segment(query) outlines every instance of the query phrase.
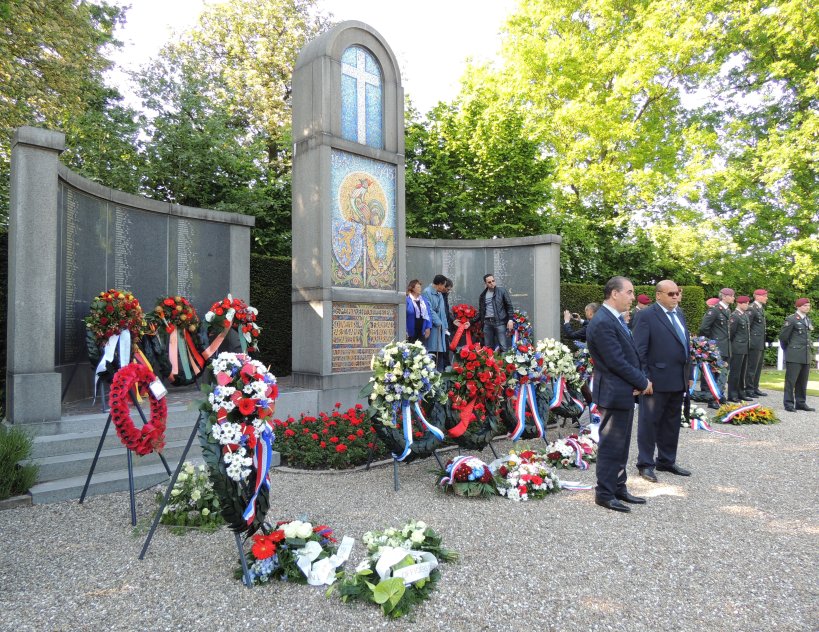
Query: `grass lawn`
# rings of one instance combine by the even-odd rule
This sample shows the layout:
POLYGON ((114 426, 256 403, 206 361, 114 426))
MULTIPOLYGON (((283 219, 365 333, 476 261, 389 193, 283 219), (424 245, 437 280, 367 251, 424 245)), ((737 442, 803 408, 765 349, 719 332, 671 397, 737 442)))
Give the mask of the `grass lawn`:
MULTIPOLYGON (((784 381, 785 371, 778 371, 774 369, 763 369, 760 380, 760 388, 763 390, 770 389, 772 390, 783 391, 784 387, 784 381)), ((812 369, 809 375, 809 379, 807 387, 807 395, 819 396, 819 370, 812 369)))

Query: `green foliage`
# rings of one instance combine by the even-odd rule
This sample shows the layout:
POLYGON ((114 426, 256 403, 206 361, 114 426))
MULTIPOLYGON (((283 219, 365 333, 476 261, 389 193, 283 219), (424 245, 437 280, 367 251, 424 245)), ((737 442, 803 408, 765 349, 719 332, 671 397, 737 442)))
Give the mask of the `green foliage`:
POLYGON ((359 406, 350 408, 343 414, 337 405, 329 414, 322 412, 316 417, 302 413, 297 420, 291 417, 285 420, 275 419, 274 424, 277 438, 275 446, 288 466, 307 469, 346 469, 365 464, 370 456, 375 460, 386 457, 386 449, 375 435, 373 427, 366 418, 366 412, 359 406))
MULTIPOLYGON (((209 479, 206 466, 202 465, 197 469, 191 462, 185 462, 172 491, 168 503, 164 508, 160 523, 172 526, 171 532, 178 535, 186 533, 189 528, 194 528, 209 532, 217 530, 224 522, 220 513, 220 507, 218 498, 209 479)), ((164 497, 164 492, 158 492, 156 496, 157 503, 161 503, 164 497)))
POLYGON ((269 366, 274 374, 278 376, 291 374, 292 334, 292 321, 291 298, 292 285, 291 259, 282 257, 268 257, 252 253, 250 260, 250 294, 249 303, 260 311, 256 322, 262 329, 260 349, 255 358, 269 366))
POLYGON ((33 439, 26 431, 18 427, 9 427, 0 423, 0 500, 27 492, 36 481, 39 467, 35 464, 21 464, 20 462, 30 458, 32 453, 33 439))

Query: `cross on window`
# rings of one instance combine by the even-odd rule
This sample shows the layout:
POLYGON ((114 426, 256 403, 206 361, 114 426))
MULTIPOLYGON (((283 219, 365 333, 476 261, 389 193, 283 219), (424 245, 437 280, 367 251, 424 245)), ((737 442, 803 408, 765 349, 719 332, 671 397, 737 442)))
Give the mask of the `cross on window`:
POLYGON ((373 132, 375 128, 380 131, 381 125, 380 105, 381 97, 381 76, 374 59, 362 48, 354 46, 347 49, 342 57, 341 70, 343 76, 349 77, 355 81, 354 95, 342 92, 342 103, 343 137, 360 143, 381 147, 380 132, 377 138, 368 138, 368 127, 373 132), (371 119, 377 117, 378 120, 371 120, 368 125, 367 90, 368 85, 378 89, 378 93, 375 97, 378 107, 369 112, 371 119), (355 130, 349 129, 355 125, 355 130))

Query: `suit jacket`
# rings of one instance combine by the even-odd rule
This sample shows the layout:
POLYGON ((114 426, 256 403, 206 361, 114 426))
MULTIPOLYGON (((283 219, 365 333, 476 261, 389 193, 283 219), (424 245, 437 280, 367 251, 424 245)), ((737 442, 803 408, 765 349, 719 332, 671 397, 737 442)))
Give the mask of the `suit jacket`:
POLYGON ((746 313, 749 318, 750 324, 750 350, 763 350, 765 347, 766 325, 766 319, 763 307, 758 306, 753 302, 746 313))
POLYGON ((446 350, 445 333, 447 330, 447 320, 443 295, 435 289, 434 285, 431 284, 423 290, 422 295, 427 301, 429 308, 430 317, 432 324, 432 330, 430 336, 424 340, 424 345, 429 352, 441 352, 446 350))
POLYGON ((730 333, 731 355, 748 355, 750 348, 750 325, 747 312, 743 313, 740 309, 735 310, 730 319, 729 329, 730 333))
POLYGON ((800 314, 792 314, 785 319, 779 338, 780 344, 785 352, 785 361, 802 364, 811 364, 814 353, 811 340, 813 329, 813 324, 809 318, 800 314))
MULTIPOLYGON (((407 294, 406 303, 406 322, 407 336, 408 338, 414 336, 416 322, 415 310, 412 297, 407 294)), ((431 329, 432 323, 429 318, 425 319, 422 318, 423 322, 422 327, 422 332, 427 329, 431 329)), ((422 303, 426 305, 427 312, 429 315, 430 307, 425 297, 422 294, 419 298, 422 303)))
POLYGON ((704 336, 711 340, 715 340, 722 356, 725 357, 730 357, 730 347, 729 324, 731 313, 730 309, 723 308, 719 303, 708 310, 704 316, 697 335, 704 336))
POLYGON ((595 364, 593 399, 600 407, 614 409, 631 409, 636 401, 632 390, 644 390, 648 384, 648 380, 643 370, 637 350, 631 335, 604 305, 596 312, 587 329, 587 345, 591 356, 595 364))
POLYGON ((635 345, 642 364, 653 385, 654 390, 660 392, 681 392, 686 390, 690 367, 690 338, 684 316, 678 307, 676 313, 686 334, 686 345, 683 344, 675 328, 671 323, 664 307, 657 302, 649 307, 639 311, 636 316, 633 332, 635 345))

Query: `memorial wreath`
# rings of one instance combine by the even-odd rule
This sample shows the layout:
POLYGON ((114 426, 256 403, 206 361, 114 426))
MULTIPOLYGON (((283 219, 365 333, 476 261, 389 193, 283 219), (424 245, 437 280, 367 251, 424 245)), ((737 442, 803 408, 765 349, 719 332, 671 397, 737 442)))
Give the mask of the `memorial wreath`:
POLYGON ((545 421, 548 417, 548 406, 542 391, 545 385, 544 355, 528 342, 521 342, 502 355, 502 359, 505 364, 507 379, 505 386, 505 400, 501 410, 501 418, 509 432, 509 438, 513 440, 545 437, 545 421))
POLYGON ((488 465, 476 457, 466 455, 457 457, 448 461, 443 472, 439 473, 440 479, 437 485, 445 491, 449 491, 457 495, 469 497, 486 497, 498 494, 496 484, 492 473, 488 465))
POLYGON ((242 352, 249 354, 258 352, 258 339, 261 333, 261 329, 256 323, 258 313, 257 309, 246 304, 243 300, 234 298, 229 293, 225 298, 214 303, 206 314, 204 318, 211 343, 202 354, 206 360, 216 353, 232 328, 237 331, 242 352))
POLYGON ((187 298, 180 296, 168 296, 159 299, 152 313, 148 317, 149 321, 155 319, 159 322, 157 329, 164 345, 166 361, 162 362, 162 367, 167 367, 165 375, 173 385, 180 386, 191 384, 201 373, 205 365, 205 360, 201 354, 203 350, 197 334, 200 323, 197 313, 187 298))
POLYGON ((133 363, 120 369, 114 376, 109 396, 111 419, 122 442, 127 448, 142 456, 155 451, 161 452, 165 444, 165 433, 167 418, 167 403, 164 397, 157 399, 147 386, 156 380, 156 376, 144 365, 133 363), (137 429, 130 414, 130 390, 136 387, 144 394, 149 393, 150 415, 147 423, 137 429))
POLYGON ((468 346, 479 340, 478 334, 480 329, 477 323, 471 321, 477 314, 476 308, 468 304, 457 304, 452 309, 455 319, 461 323, 458 327, 449 345, 450 350, 455 350, 460 346, 464 345, 468 346))
POLYGON ((552 493, 558 492, 561 488, 559 479, 550 466, 545 454, 529 450, 525 450, 519 453, 512 451, 507 455, 492 462, 489 466, 495 477, 499 494, 515 501, 525 501, 531 499, 541 499, 552 493))
POLYGON ((89 315, 84 318, 87 330, 87 349, 90 362, 95 368, 95 380, 101 376, 107 381, 112 380, 116 370, 129 364, 136 348, 136 344, 144 324, 144 316, 139 301, 128 291, 110 289, 99 294, 91 301, 89 315))

